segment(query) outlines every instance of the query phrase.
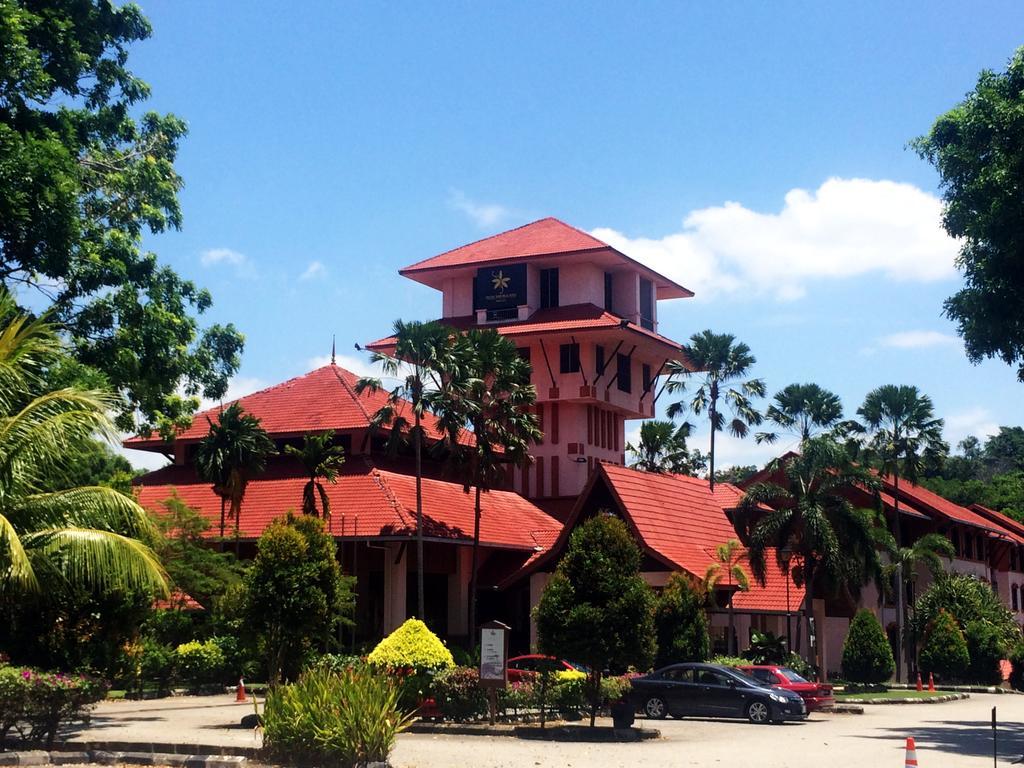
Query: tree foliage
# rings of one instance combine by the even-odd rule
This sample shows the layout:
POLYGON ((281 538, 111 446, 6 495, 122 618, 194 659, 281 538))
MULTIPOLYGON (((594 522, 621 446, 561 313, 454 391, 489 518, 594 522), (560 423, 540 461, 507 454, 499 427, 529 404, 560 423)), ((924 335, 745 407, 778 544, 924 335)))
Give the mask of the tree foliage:
POLYGON ((309 478, 303 489, 302 506, 303 513, 328 520, 330 516, 330 501, 322 481, 333 484, 337 482, 337 475, 345 460, 343 447, 333 444, 334 430, 329 430, 319 434, 304 434, 302 447, 285 446, 284 454, 295 457, 299 461, 309 478))
POLYGON ((1013 54, 1005 72, 982 71, 975 87, 962 102, 938 118, 929 132, 912 143, 918 154, 938 169, 944 202, 943 225, 947 232, 961 243, 957 264, 965 279, 964 287, 944 302, 945 314, 956 323, 971 362, 994 357, 1018 368, 1018 378, 1024 382, 1024 253, 1024 147, 1024 46, 1013 54))
POLYGON ((923 672, 935 674, 945 681, 954 681, 963 679, 969 667, 970 659, 966 640, 963 632, 953 615, 941 608, 925 629, 924 640, 919 656, 920 666, 923 672))
POLYGON ((980 622, 995 628, 1003 642, 1011 646, 1021 639, 1021 631, 1012 614, 988 583, 971 575, 950 573, 936 580, 915 602, 909 624, 911 635, 919 640, 923 637, 929 625, 941 611, 945 610, 958 621, 963 630, 970 622, 980 622))
POLYGON ((710 642, 708 628, 708 620, 705 610, 704 596, 694 583, 691 577, 681 573, 674 573, 670 577, 666 586, 657 599, 655 605, 655 622, 657 649, 655 668, 678 662, 695 661, 706 661, 710 655, 710 642))
POLYGON ((284 676, 291 677, 298 673, 303 656, 310 651, 327 651, 335 645, 338 625, 350 625, 354 607, 354 578, 343 576, 336 559, 334 539, 325 532, 322 520, 308 516, 295 517, 290 514, 273 522, 259 539, 256 557, 245 579, 246 593, 246 626, 256 634, 268 674, 268 680, 275 684, 284 676))
POLYGON ((633 461, 630 465, 633 469, 651 472, 680 474, 693 476, 707 467, 707 458, 698 450, 689 450, 686 442, 692 431, 693 425, 687 422, 677 425, 671 421, 661 420, 648 420, 641 424, 637 444, 628 443, 625 450, 632 455, 633 461))
POLYGON ((123 399, 110 403, 119 409, 118 428, 133 430, 136 415, 141 415, 143 429, 182 422, 197 405, 191 396, 221 397, 238 365, 243 338, 231 324, 200 328, 196 318, 211 307, 211 295, 178 275, 141 246, 144 236, 182 225, 177 195, 183 182, 173 166, 186 125, 179 117, 148 112, 137 118, 139 105, 149 97, 150 87, 127 68, 129 46, 150 36, 151 26, 136 5, 116 6, 108 0, 6 0, 0 8, 0 281, 24 298, 24 307, 48 306, 53 321, 72 341, 75 355, 83 363, 101 371, 123 399), (180 384, 189 398, 176 393, 180 384))
POLYGON ((571 536, 568 548, 543 592, 535 613, 540 650, 544 653, 580 662, 589 668, 588 686, 591 700, 591 726, 599 701, 601 675, 606 669, 613 673, 625 671, 628 667, 647 668, 654 658, 653 593, 640 575, 641 553, 623 521, 604 513, 600 513, 577 527, 571 536))
MULTIPOLYGON (((790 384, 775 394, 772 402, 765 411, 765 419, 778 427, 781 432, 796 435, 802 443, 821 430, 831 429, 839 423, 843 415, 843 408, 838 395, 813 383, 806 384, 790 384)), ((757 443, 774 443, 780 438, 780 431, 756 433, 755 438, 757 443)))
POLYGON ((842 650, 842 673, 844 678, 852 682, 868 684, 882 683, 890 679, 895 669, 895 663, 890 644, 878 619, 870 610, 860 609, 851 622, 842 650))

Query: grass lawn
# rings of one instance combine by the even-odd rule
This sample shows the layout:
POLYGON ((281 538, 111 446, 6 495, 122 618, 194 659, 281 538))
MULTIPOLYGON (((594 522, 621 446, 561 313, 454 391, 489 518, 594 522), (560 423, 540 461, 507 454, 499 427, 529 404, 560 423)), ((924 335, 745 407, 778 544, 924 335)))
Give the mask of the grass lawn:
POLYGON ((933 697, 945 695, 949 695, 949 691, 939 691, 935 692, 898 689, 894 689, 881 692, 870 692, 854 693, 836 692, 835 696, 838 701, 846 699, 901 699, 912 698, 916 699, 933 697))

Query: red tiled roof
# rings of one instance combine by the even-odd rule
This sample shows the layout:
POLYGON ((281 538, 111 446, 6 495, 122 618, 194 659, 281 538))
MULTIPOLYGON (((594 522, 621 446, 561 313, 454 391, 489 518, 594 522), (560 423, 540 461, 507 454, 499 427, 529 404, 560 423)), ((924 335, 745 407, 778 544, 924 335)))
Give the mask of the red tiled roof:
MULTIPOLYGON (((475 316, 444 318, 438 321, 459 330, 464 330, 474 327, 493 328, 503 335, 512 337, 555 332, 576 332, 624 328, 680 350, 680 344, 659 334, 641 327, 589 303, 537 310, 526 320, 478 326, 475 316)), ((387 350, 394 347, 396 337, 390 336, 365 345, 370 350, 387 350)))
POLYGON ((750 588, 747 592, 738 591, 733 594, 733 608, 742 611, 798 611, 803 602, 805 594, 804 586, 797 586, 791 579, 791 575, 783 573, 776 560, 775 550, 768 550, 766 558, 766 581, 763 586, 757 583, 751 578, 750 588), (786 579, 790 579, 787 602, 786 579))
POLYGON ((158 599, 153 602, 153 609, 158 610, 171 610, 198 611, 205 610, 203 606, 189 594, 179 589, 174 589, 168 599, 158 599))
POLYGON ((928 489, 905 480, 900 480, 897 491, 892 477, 880 477, 887 492, 898 494, 902 505, 907 499, 917 508, 954 522, 979 528, 994 533, 1003 533, 1003 528, 995 523, 991 522, 977 513, 948 500, 928 489))
MULTIPOLYGON (((350 458, 343 466, 335 484, 328 483, 324 486, 331 503, 331 517, 328 529, 335 536, 356 537, 407 537, 415 534, 415 477, 377 467, 365 456, 350 458)), ((482 495, 481 543, 486 546, 533 552, 538 544, 533 533, 558 529, 560 523, 517 494, 506 491, 490 491, 482 495)), ((250 481, 244 499, 241 518, 241 537, 247 539, 257 538, 273 519, 300 507, 303 487, 307 480, 295 462, 282 459, 271 463, 266 473, 250 481)), ((143 476, 136 481, 139 500, 143 506, 156 510, 174 493, 187 504, 199 510, 212 524, 208 536, 219 534, 220 501, 209 484, 199 481, 192 467, 171 465, 143 476)), ((472 540, 474 494, 464 492, 461 484, 425 477, 422 482, 424 506, 424 531, 427 538, 472 540)), ((227 531, 233 531, 233 521, 228 523, 227 531)))
POLYGON ((998 511, 976 503, 970 505, 969 509, 985 517, 998 525, 1005 530, 1009 538, 1019 544, 1024 544, 1024 524, 998 511))
POLYGON ((512 258, 567 253, 611 248, 606 243, 553 217, 549 217, 471 243, 418 262, 400 270, 400 275, 434 268, 478 264, 512 258))
MULTIPOLYGON (((355 387, 359 376, 332 363, 303 375, 232 401, 240 403, 246 412, 259 418, 264 429, 272 436, 300 435, 305 433, 332 430, 340 431, 367 428, 374 413, 387 403, 386 391, 355 393, 355 387)), ((177 435, 178 440, 193 442, 201 439, 209 432, 208 418, 216 421, 221 410, 220 406, 195 414, 190 426, 177 435)), ((124 441, 125 448, 152 449, 167 446, 162 439, 155 435, 151 437, 133 437, 124 441)), ((441 434, 435 418, 429 414, 423 419, 429 439, 439 439, 441 434)), ((465 432, 460 439, 471 442, 471 433, 465 432)))

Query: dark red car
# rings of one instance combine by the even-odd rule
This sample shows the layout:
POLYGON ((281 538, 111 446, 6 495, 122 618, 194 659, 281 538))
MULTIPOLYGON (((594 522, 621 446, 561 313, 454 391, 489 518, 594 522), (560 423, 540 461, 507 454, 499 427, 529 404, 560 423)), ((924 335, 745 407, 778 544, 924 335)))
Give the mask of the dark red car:
POLYGON ((750 665, 737 668, 767 685, 779 687, 796 692, 802 697, 808 711, 814 711, 831 708, 835 703, 833 687, 827 684, 821 684, 809 681, 788 667, 771 665, 750 665))
POLYGON ((564 672, 577 672, 585 674, 584 669, 567 661, 540 654, 528 654, 510 658, 507 663, 508 677, 509 682, 517 682, 522 680, 531 673, 538 673, 547 671, 564 672))

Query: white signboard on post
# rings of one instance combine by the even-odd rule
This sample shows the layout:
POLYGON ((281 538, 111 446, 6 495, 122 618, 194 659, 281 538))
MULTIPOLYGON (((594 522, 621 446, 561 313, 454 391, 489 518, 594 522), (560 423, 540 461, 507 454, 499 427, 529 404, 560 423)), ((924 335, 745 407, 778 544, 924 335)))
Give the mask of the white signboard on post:
POLYGON ((506 631, 499 628, 483 628, 481 632, 480 669, 480 681, 503 684, 505 680, 505 665, 506 631))

